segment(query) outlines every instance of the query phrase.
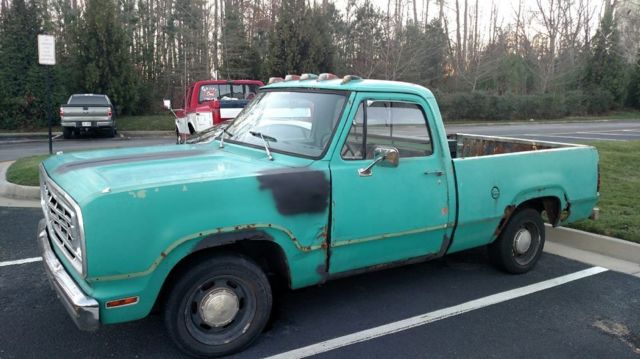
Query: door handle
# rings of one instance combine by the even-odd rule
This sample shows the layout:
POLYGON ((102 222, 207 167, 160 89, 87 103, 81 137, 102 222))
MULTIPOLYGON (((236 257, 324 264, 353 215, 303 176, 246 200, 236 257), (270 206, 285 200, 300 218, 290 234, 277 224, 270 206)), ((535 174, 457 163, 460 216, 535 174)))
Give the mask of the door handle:
POLYGON ((424 174, 427 175, 434 175, 439 177, 444 175, 444 172, 439 170, 435 170, 437 171, 425 171, 424 174))

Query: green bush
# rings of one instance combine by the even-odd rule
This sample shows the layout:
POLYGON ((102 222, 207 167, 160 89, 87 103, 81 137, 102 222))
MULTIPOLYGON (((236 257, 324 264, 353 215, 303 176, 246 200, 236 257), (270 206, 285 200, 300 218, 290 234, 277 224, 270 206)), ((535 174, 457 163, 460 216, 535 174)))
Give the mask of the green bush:
POLYGON ((613 97, 609 92, 601 90, 594 90, 589 92, 577 91, 569 91, 561 93, 551 94, 517 95, 497 95, 480 91, 472 92, 444 93, 435 92, 444 120, 460 120, 464 119, 497 121, 506 120, 551 119, 569 116, 597 115, 605 113, 615 108, 615 103, 613 97))

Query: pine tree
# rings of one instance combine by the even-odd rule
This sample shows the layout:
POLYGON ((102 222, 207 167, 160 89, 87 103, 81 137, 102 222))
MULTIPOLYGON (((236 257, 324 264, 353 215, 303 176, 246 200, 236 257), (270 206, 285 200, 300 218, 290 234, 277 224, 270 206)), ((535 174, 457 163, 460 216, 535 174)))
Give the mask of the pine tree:
POLYGON ((229 79, 254 79, 259 78, 261 70, 260 67, 261 60, 257 51, 249 45, 242 16, 238 8, 232 5, 231 1, 227 1, 221 30, 222 66, 220 76, 229 79))
POLYGON ((611 2, 607 1, 599 27, 593 39, 592 55, 589 59, 585 70, 584 83, 586 87, 593 91, 600 89, 609 93, 612 97, 615 103, 621 104, 624 99, 627 84, 624 60, 620 52, 619 37, 614 15, 614 8, 611 2))
POLYGON ((51 95, 45 88, 45 76, 50 69, 38 64, 37 41, 37 35, 42 33, 46 30, 47 18, 45 6, 38 1, 15 0, 0 16, 0 128, 38 128, 46 125, 46 108, 49 103, 51 95))
POLYGON ((114 103, 119 113, 130 113, 136 111, 139 99, 137 77, 134 73, 129 50, 129 42, 121 23, 118 18, 117 8, 114 0, 88 0, 79 26, 78 43, 76 58, 76 64, 81 70, 76 81, 85 92, 107 94, 114 103))

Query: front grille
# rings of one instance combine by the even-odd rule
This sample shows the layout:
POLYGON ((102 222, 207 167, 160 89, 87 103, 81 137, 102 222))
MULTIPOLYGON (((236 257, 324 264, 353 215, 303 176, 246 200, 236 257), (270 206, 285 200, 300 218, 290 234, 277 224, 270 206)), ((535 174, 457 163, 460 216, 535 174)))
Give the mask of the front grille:
POLYGON ((41 181, 41 195, 43 209, 51 241, 55 243, 75 268, 82 274, 82 251, 80 225, 78 218, 73 206, 48 178, 44 177, 41 181))

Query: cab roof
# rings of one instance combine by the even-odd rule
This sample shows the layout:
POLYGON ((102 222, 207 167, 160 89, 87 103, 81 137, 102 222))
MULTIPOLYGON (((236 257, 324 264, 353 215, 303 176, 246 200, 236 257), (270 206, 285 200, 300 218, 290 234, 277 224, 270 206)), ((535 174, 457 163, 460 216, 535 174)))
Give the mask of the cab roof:
POLYGON ((368 79, 353 79, 343 84, 343 78, 327 80, 308 79, 306 80, 293 80, 276 82, 265 86, 261 88, 266 90, 275 89, 291 89, 298 88, 327 90, 350 91, 365 92, 379 92, 406 93, 418 95, 428 99, 433 98, 432 92, 425 87, 410 83, 397 81, 391 81, 368 79))

